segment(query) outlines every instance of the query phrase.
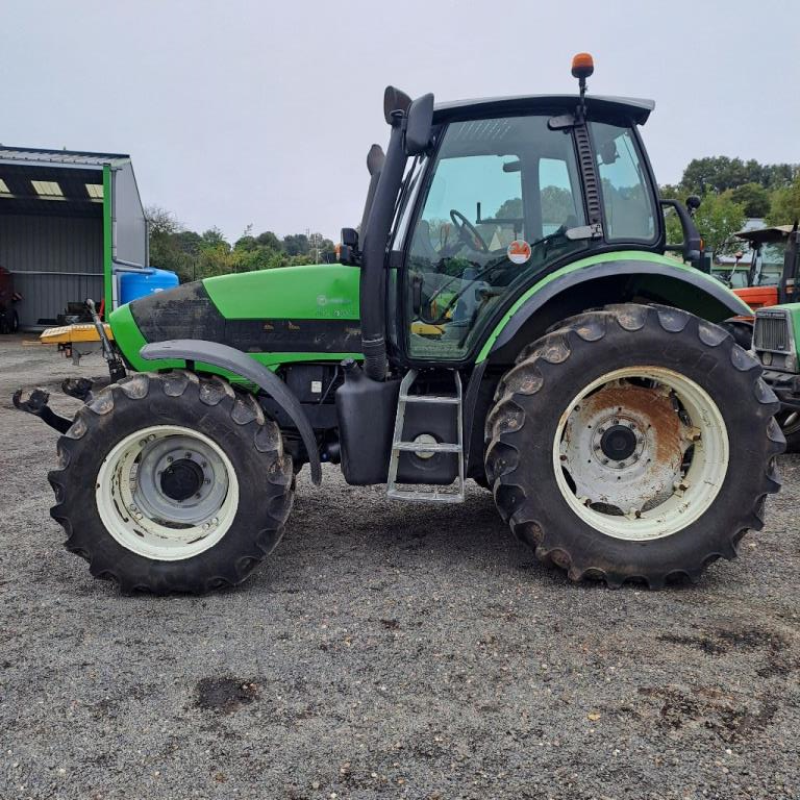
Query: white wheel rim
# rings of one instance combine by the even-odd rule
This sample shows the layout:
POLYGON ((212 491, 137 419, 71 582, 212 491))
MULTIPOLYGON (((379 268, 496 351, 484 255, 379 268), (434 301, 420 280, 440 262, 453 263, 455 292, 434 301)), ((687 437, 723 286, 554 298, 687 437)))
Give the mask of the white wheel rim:
POLYGON ((218 543, 231 527, 239 505, 239 484, 231 461, 218 444, 198 431, 178 426, 158 425, 142 429, 124 438, 111 450, 102 463, 96 482, 96 502, 99 515, 110 535, 123 547, 150 560, 171 561, 188 559, 209 549, 218 543), (198 487, 191 497, 179 500, 166 494, 162 484, 164 470, 185 461, 198 487))
POLYGON ((605 535, 629 541, 648 541, 671 536, 695 522, 710 508, 724 483, 729 461, 729 442, 725 423, 715 402, 698 384, 676 371, 660 367, 633 367, 612 371, 589 383, 571 402, 560 418, 553 445, 553 465, 558 487, 567 504, 581 520, 605 535), (615 451, 626 458, 610 458, 599 436, 618 432, 627 449, 615 451))

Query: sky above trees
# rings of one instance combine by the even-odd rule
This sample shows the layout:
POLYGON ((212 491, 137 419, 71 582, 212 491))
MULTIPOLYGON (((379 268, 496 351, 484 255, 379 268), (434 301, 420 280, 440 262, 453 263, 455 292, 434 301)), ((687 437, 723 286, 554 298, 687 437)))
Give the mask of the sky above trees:
POLYGON ((440 101, 479 96, 575 91, 569 70, 572 54, 586 49, 595 55, 596 73, 588 82, 591 93, 655 98, 658 106, 643 132, 659 182, 675 185, 691 158, 725 153, 768 164, 796 161, 800 105, 790 100, 797 74, 795 51, 778 36, 756 28, 759 19, 771 26, 796 17, 796 4, 787 0, 763 0, 755 7, 719 0, 675 0, 667 6, 635 0, 577 1, 568 5, 511 0, 497 6, 411 0, 394 7, 363 0, 262 4, 238 0, 140 0, 135 3, 109 3, 96 0, 3 0, 1 37, 3 110, 0 139, 5 145, 55 147, 131 153, 144 202, 175 210, 189 229, 203 231, 217 226, 234 242, 248 225, 283 236, 308 229, 335 240, 341 227, 359 223, 367 184, 366 153, 373 142, 384 144, 388 136, 381 109, 383 88, 392 82, 415 96, 432 90, 440 101))

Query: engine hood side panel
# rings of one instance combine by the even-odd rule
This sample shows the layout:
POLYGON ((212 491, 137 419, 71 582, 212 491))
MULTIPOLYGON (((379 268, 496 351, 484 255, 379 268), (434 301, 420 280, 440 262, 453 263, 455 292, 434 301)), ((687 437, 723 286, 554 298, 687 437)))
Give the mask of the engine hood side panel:
POLYGON ((197 339, 217 342, 249 353, 261 363, 272 366, 292 361, 331 360, 360 356, 360 327, 358 317, 359 269, 337 265, 314 265, 221 276, 187 284, 137 300, 116 310, 110 318, 115 339, 127 361, 136 369, 162 368, 139 358, 139 350, 146 344, 178 339, 197 339))

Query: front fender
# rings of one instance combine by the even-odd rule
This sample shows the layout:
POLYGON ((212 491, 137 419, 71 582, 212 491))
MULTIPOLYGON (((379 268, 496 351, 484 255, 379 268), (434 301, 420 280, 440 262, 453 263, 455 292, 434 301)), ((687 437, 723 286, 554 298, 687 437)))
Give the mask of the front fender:
POLYGON ((147 361, 174 360, 184 360, 188 362, 200 362, 235 374, 255 384, 276 401, 296 425, 308 454, 313 484, 321 484, 321 462, 314 432, 298 400, 281 379, 268 369, 240 350, 214 342, 191 339, 158 342, 146 345, 140 349, 140 356, 147 361))
POLYGON ((546 277, 523 294, 495 327, 478 354, 477 363, 511 352, 515 343, 520 345, 516 352, 558 321, 587 309, 618 302, 656 302, 684 309, 711 322, 719 322, 734 316, 753 316, 750 307, 719 281, 707 274, 664 257, 641 253, 614 253, 573 264, 546 277))

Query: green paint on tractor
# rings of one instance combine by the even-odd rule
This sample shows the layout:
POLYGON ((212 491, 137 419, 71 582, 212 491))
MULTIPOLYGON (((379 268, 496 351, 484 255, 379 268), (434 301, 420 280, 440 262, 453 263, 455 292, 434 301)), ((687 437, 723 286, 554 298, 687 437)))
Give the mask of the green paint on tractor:
POLYGON ((332 319, 359 320, 359 268, 338 264, 315 265, 288 267, 208 278, 203 281, 209 296, 226 319, 267 319, 274 318, 327 320, 332 319))
MULTIPOLYGON (((651 252, 631 250, 627 251, 604 253, 578 260, 546 276, 521 295, 496 326, 485 342, 477 357, 477 363, 484 361, 488 356, 494 344, 506 326, 525 303, 550 284, 566 275, 577 273, 581 270, 600 264, 606 264, 613 270, 614 262, 628 261, 632 260, 660 265, 670 270, 678 270, 694 277, 701 276, 709 286, 718 291, 719 283, 716 279, 674 258, 651 252)), ((731 303, 739 306, 741 314, 749 316, 752 312, 748 306, 729 289, 731 303)), ((694 289, 687 284, 684 288, 688 300, 694 289)))

